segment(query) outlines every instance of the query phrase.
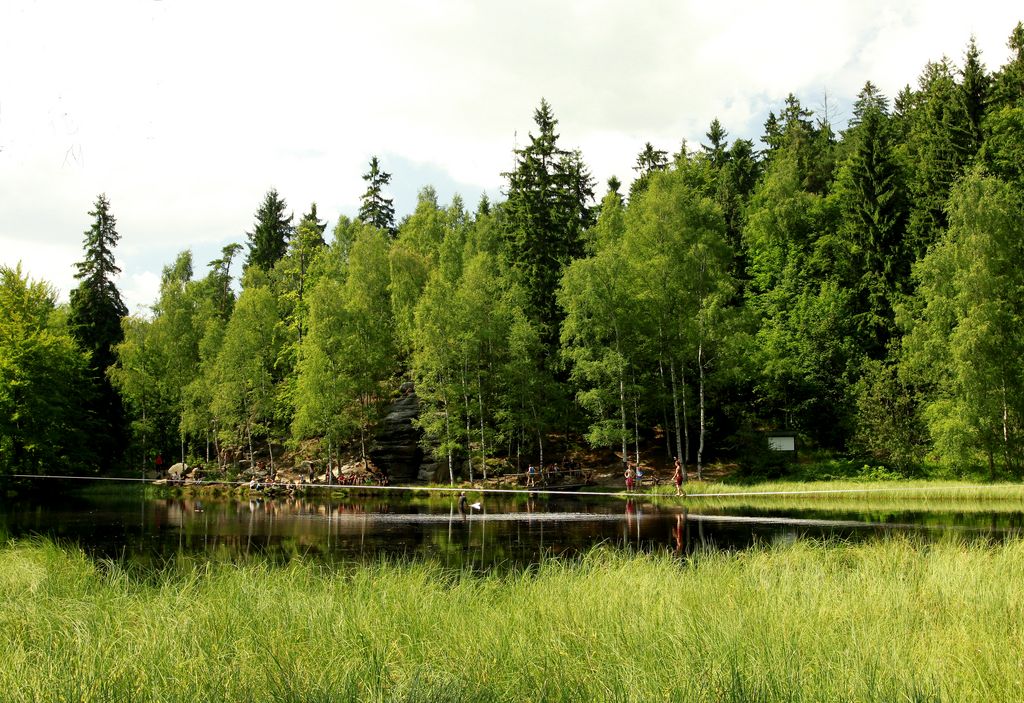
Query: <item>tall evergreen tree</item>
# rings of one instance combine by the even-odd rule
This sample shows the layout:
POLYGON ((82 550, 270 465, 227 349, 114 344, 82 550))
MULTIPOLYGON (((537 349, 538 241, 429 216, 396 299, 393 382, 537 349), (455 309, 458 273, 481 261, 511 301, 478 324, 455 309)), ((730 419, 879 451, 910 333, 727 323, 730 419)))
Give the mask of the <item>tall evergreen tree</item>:
POLYGON ((383 189, 391 182, 391 174, 381 170, 377 156, 373 156, 369 163, 369 171, 361 177, 367 182, 368 186, 361 198, 361 205, 358 215, 358 219, 363 222, 374 226, 388 233, 393 238, 395 234, 394 208, 392 199, 385 197, 383 189))
POLYGON ((298 226, 306 225, 311 238, 311 243, 315 246, 322 246, 326 243, 323 237, 327 226, 327 222, 319 220, 316 202, 312 202, 310 207, 310 211, 303 215, 298 226), (315 238, 314 234, 319 235, 319 239, 315 238))
POLYGON ((901 174, 895 157, 884 96, 869 81, 862 90, 855 105, 856 126, 851 129, 848 138, 852 145, 849 157, 841 173, 837 190, 842 204, 845 230, 859 254, 859 281, 860 299, 858 317, 862 335, 861 348, 876 360, 884 356, 887 343, 895 333, 893 306, 897 294, 906 291, 914 252, 905 243, 906 201, 901 174))
POLYGON ((912 206, 907 234, 919 258, 948 225, 945 207, 952 185, 963 173, 974 153, 972 127, 962 92, 955 82, 953 70, 946 59, 939 62, 929 62, 919 80, 919 89, 910 112, 906 151, 910 161, 908 172, 908 188, 912 206))
POLYGON ((980 59, 980 53, 972 35, 965 54, 964 66, 961 72, 961 82, 959 86, 970 123, 973 143, 971 147, 972 151, 978 151, 983 140, 982 121, 985 114, 991 88, 991 78, 986 72, 985 66, 980 59))
POLYGON ((230 316, 231 308, 234 302, 234 295, 230 287, 231 281, 230 268, 233 260, 242 247, 239 243, 232 243, 222 248, 222 256, 209 262, 210 271, 207 278, 209 284, 212 288, 210 293, 215 302, 215 306, 218 314, 225 322, 230 316))
POLYGON ((765 124, 765 135, 761 138, 768 147, 763 154, 766 164, 771 164, 781 152, 796 160, 803 188, 812 193, 825 194, 831 181, 834 164, 834 142, 831 128, 827 121, 819 121, 817 127, 812 119, 814 112, 803 107, 800 100, 790 92, 785 101, 785 105, 778 118, 771 112, 765 124))
POLYGON ((258 266, 265 271, 270 271, 278 260, 284 256, 292 233, 292 215, 284 216, 287 206, 285 200, 280 197, 275 188, 266 193, 264 200, 256 214, 256 221, 253 231, 247 234, 249 241, 249 253, 246 263, 246 268, 252 265, 258 266))
POLYGON ((710 143, 706 145, 701 144, 704 152, 707 153, 713 165, 720 168, 724 163, 726 156, 727 141, 728 133, 722 126, 717 117, 713 119, 706 136, 710 143))
POLYGON ((646 142, 643 150, 638 155, 633 170, 637 172, 637 176, 630 187, 629 197, 630 202, 645 191, 650 177, 651 173, 666 169, 668 165, 667 151, 655 149, 651 143, 646 142))
POLYGON ((751 140, 737 139, 726 154, 719 174, 715 198, 722 208, 726 220, 728 240, 735 256, 732 274, 740 279, 746 275, 746 258, 742 237, 742 227, 746 205, 760 177, 761 168, 751 140))
POLYGON ((1018 22, 1008 40, 1007 45, 1011 53, 1009 62, 1001 68, 994 77, 991 97, 992 105, 995 109, 1017 105, 1024 96, 1024 22, 1018 22))
POLYGON ((84 246, 86 258, 76 264, 77 272, 74 277, 80 281, 78 288, 71 292, 71 322, 77 339, 92 356, 92 367, 102 373, 113 361, 112 346, 121 340, 120 320, 128 313, 114 280, 122 271, 116 266, 113 251, 121 236, 116 232, 116 221, 110 210, 110 203, 102 193, 97 199, 94 210, 89 213, 94 219, 93 225, 85 234, 84 246))
POLYGON ((296 333, 295 341, 296 345, 301 345, 308 311, 308 304, 306 300, 306 291, 310 287, 309 274, 315 256, 325 245, 323 234, 326 229, 326 222, 319 221, 315 201, 311 206, 310 211, 303 216, 294 232, 285 255, 278 263, 276 271, 280 302, 283 308, 282 312, 289 328, 296 333))
POLYGON ((863 86, 853 106, 853 117, 849 123, 850 128, 856 127, 863 121, 865 114, 869 111, 888 113, 888 100, 873 82, 869 80, 863 86))
POLYGON ((94 219, 84 238, 85 258, 76 264, 79 286, 71 292, 69 321, 74 337, 90 356, 90 367, 96 393, 89 409, 98 421, 101 432, 99 442, 100 457, 116 461, 122 454, 127 434, 125 414, 121 399, 110 383, 105 371, 115 362, 113 347, 123 339, 121 320, 128 312, 114 281, 120 270, 115 263, 113 251, 121 236, 116 232, 116 221, 110 210, 110 203, 102 193, 95 202, 95 209, 89 213, 94 219))
POLYGON ((542 99, 540 106, 533 114, 538 133, 530 133, 530 145, 516 151, 516 166, 512 172, 504 174, 509 180, 508 200, 505 205, 507 232, 506 257, 529 296, 532 316, 543 328, 542 334, 549 347, 556 346, 561 315, 556 303, 555 294, 563 268, 582 251, 582 233, 590 218, 588 203, 593 198, 592 179, 583 166, 578 153, 564 150, 558 146, 557 122, 547 101, 542 99))

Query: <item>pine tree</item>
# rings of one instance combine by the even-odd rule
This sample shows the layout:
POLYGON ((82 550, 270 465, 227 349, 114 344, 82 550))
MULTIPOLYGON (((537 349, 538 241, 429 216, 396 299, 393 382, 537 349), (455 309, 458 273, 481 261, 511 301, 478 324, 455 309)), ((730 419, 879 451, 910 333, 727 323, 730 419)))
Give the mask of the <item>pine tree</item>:
POLYGON ((886 109, 887 99, 868 81, 855 104, 856 126, 851 129, 848 138, 852 145, 852 150, 841 176, 839 184, 845 229, 860 255, 861 310, 859 316, 863 333, 862 348, 873 358, 881 358, 885 353, 886 345, 895 332, 893 305, 896 295, 906 290, 913 253, 905 244, 906 200, 901 174, 893 152, 893 141, 886 109))
POLYGON ((246 263, 246 268, 252 265, 258 266, 265 271, 270 271, 278 260, 284 256, 292 233, 292 215, 284 216, 287 206, 285 200, 280 197, 275 188, 266 193, 264 200, 256 214, 256 221, 253 231, 247 234, 249 241, 249 253, 246 263))
POLYGON ((908 228, 908 234, 917 255, 921 256, 947 226, 946 204, 952 185, 963 173, 974 153, 972 126, 962 92, 955 82, 952 68, 946 59, 939 62, 929 62, 919 78, 919 89, 910 112, 906 151, 911 160, 912 167, 908 171, 908 185, 912 206, 908 228))
POLYGON ((874 111, 884 113, 888 113, 888 100, 884 94, 869 80, 863 86, 854 104, 853 111, 853 117, 848 124, 850 128, 855 127, 861 123, 865 115, 869 111, 874 111))
POLYGON ((993 108, 1011 107, 1019 103, 1024 96, 1024 23, 1018 22, 1008 39, 1007 46, 1011 52, 1010 61, 998 71, 994 77, 991 98, 993 108))
POLYGON ((306 226, 306 231, 312 236, 308 243, 316 247, 322 246, 326 243, 323 237, 328 222, 319 220, 317 210, 317 203, 311 203, 310 211, 302 216, 298 227, 306 226), (318 235, 319 239, 311 235, 318 235))
POLYGON ((296 333, 295 344, 301 346, 308 310, 306 291, 310 284, 310 269, 316 255, 325 245, 323 234, 326 229, 326 222, 322 222, 318 219, 315 201, 311 206, 310 211, 303 216, 292 237, 286 254, 278 264, 276 270, 279 300, 288 327, 296 333))
POLYGON ((369 163, 370 170, 361 177, 369 184, 361 199, 362 203, 358 215, 358 219, 363 222, 374 226, 388 233, 392 239, 395 235, 394 207, 392 199, 384 197, 383 188, 391 182, 391 174, 381 171, 377 156, 373 156, 369 163))
POLYGON ((706 145, 702 145, 703 150, 708 154, 714 167, 720 167, 724 164, 726 157, 726 153, 728 132, 722 126, 718 118, 714 118, 705 136, 709 139, 710 144, 706 145))
POLYGON ((101 457, 115 459, 122 455, 127 434, 125 414, 121 399, 107 378, 106 371, 115 361, 113 347, 123 339, 121 319, 127 315, 127 309, 113 280, 121 272, 115 263, 113 251, 121 236, 116 232, 116 221, 110 210, 110 203, 102 193, 96 201, 94 210, 89 213, 94 219, 92 227, 84 234, 85 259, 76 264, 79 286, 71 292, 69 321, 74 337, 90 356, 90 369, 96 393, 89 409, 99 424, 100 433, 98 449, 101 457))
POLYGON ((961 72, 962 81, 959 86, 970 122, 973 140, 972 151, 977 151, 980 147, 983 140, 982 123, 989 97, 991 86, 991 78, 986 72, 984 64, 980 60, 980 53, 972 36, 966 51, 964 67, 961 72))
POLYGON ((555 300, 555 293, 563 268, 582 251, 582 233, 592 217, 587 203, 593 198, 593 182, 578 153, 564 150, 558 146, 557 122, 548 103, 544 99, 534 114, 538 134, 530 133, 530 145, 516 151, 516 166, 514 171, 504 174, 509 180, 508 200, 505 205, 507 232, 506 256, 530 299, 531 313, 543 330, 542 335, 549 347, 556 346, 561 315, 555 300))
POLYGON ((116 266, 113 251, 120 238, 116 230, 116 221, 109 208, 109 201, 101 194, 94 205, 96 209, 88 213, 95 218, 91 228, 84 234, 85 259, 76 264, 77 272, 74 277, 81 281, 77 289, 71 293, 71 321, 77 339, 92 356, 92 367, 101 374, 113 361, 111 347, 122 339, 120 321, 128 312, 113 279, 122 271, 116 266))
POLYGON ((637 172, 637 176, 630 187, 629 200, 632 201, 645 191, 650 177, 651 173, 666 169, 668 165, 667 153, 663 150, 655 149, 651 143, 646 142, 643 150, 638 155, 633 170, 637 172))
POLYGON ((209 262, 210 271, 208 275, 208 282, 214 288, 211 292, 215 301, 216 309, 220 317, 225 321, 229 319, 234 300, 234 295, 230 287, 231 281, 230 268, 233 260, 242 247, 239 243, 232 243, 222 248, 222 256, 209 262))

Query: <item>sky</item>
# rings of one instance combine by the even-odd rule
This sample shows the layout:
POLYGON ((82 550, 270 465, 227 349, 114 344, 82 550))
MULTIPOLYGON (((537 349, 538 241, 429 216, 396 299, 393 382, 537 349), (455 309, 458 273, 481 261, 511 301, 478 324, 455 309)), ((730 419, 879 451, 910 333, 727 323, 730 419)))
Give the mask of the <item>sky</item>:
POLYGON ((990 71, 1008 61, 1007 39, 1024 12, 1007 0, 878 2, 874 0, 647 1, 595 0, 280 2, 210 0, 52 1, 4 0, 0 5, 0 262, 53 284, 66 301, 97 195, 107 194, 121 239, 115 254, 122 273, 117 284, 131 312, 144 314, 156 299, 161 269, 185 249, 192 249, 198 276, 229 242, 245 242, 265 192, 275 187, 298 219, 315 201, 322 220, 356 215, 371 155, 392 175, 391 193, 399 217, 413 211, 419 189, 432 184, 444 204, 457 192, 472 210, 482 193, 499 201, 515 148, 526 144, 541 97, 553 106, 563 148, 579 148, 601 191, 612 174, 629 186, 636 156, 647 142, 672 154, 684 139, 695 149, 716 116, 732 138, 759 138, 769 110, 778 112, 788 92, 841 128, 859 89, 870 79, 889 97, 916 80, 927 61, 948 57, 958 66, 972 34, 990 71))

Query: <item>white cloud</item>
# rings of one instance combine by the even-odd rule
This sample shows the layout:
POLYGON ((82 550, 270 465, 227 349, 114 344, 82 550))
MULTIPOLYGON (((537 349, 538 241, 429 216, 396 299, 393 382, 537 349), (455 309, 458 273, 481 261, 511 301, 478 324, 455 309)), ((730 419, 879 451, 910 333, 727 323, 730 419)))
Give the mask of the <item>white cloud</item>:
MULTIPOLYGON (((443 180, 496 194, 516 143, 524 144, 540 97, 549 99, 559 120, 563 146, 580 147, 600 186, 613 173, 628 183, 635 155, 646 141, 673 152, 684 137, 695 147, 713 117, 719 117, 732 137, 758 137, 768 109, 777 109, 789 91, 813 108, 825 93, 848 104, 868 78, 890 95, 917 76, 926 61, 947 54, 957 62, 972 31, 990 69, 1006 60, 1005 39, 1020 17, 1010 3, 983 0, 974 3, 789 0, 775 3, 578 0, 574 2, 411 2, 339 3, 201 2, 197 0, 38 3, 10 0, 0 9, 0 124, 0 234, 5 262, 17 253, 29 271, 64 286, 72 272, 58 270, 77 259, 91 204, 99 192, 108 193, 123 237, 119 253, 134 306, 151 302, 152 280, 180 248, 196 247, 197 270, 224 242, 242 241, 265 190, 275 186, 298 215, 315 199, 323 216, 354 213, 364 185, 360 178, 370 154, 390 155, 408 174, 447 173, 443 180)), ((412 194, 426 182, 395 190, 412 194)), ((409 195, 398 209, 412 208, 409 195)))

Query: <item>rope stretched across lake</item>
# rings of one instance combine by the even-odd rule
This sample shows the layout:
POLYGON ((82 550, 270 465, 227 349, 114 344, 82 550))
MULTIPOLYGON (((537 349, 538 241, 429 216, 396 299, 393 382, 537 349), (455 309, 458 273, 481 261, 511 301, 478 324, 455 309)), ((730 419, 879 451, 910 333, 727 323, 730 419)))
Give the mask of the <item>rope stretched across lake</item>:
MULTIPOLYGON (((1022 489, 1021 484, 971 485, 955 486, 874 487, 833 489, 814 489, 783 491, 760 491, 705 493, 685 493, 680 496, 667 493, 616 491, 584 491, 537 487, 523 488, 500 488, 425 486, 399 486, 367 484, 284 483, 260 483, 259 490, 278 488, 285 490, 303 489, 356 490, 452 493, 467 491, 484 494, 537 494, 561 496, 596 496, 638 498, 715 498, 877 493, 928 492, 1009 488, 1022 489)), ((166 479, 156 479, 123 477, 74 476, 17 474, 10 474, 14 478, 128 482, 167 485, 166 479)), ((175 485, 192 486, 251 486, 251 481, 200 481, 175 485)))

